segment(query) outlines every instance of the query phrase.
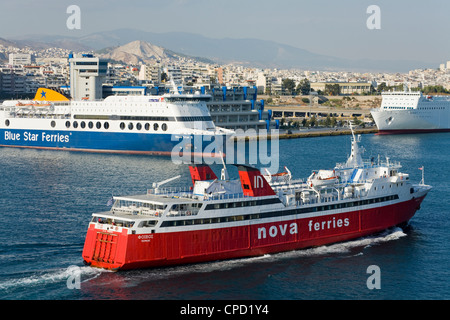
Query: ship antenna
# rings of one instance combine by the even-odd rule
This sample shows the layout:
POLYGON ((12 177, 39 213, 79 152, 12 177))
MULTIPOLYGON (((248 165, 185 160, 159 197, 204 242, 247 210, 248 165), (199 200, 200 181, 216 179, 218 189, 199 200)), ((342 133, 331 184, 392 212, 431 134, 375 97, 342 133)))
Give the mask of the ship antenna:
POLYGON ((229 179, 225 163, 223 158, 223 154, 222 151, 219 151, 221 160, 223 165, 223 167, 221 171, 221 180, 227 180, 229 179))
POLYGON ((422 171, 422 179, 420 183, 418 184, 422 185, 425 185, 424 180, 424 166, 423 166, 420 168, 418 169, 422 171))

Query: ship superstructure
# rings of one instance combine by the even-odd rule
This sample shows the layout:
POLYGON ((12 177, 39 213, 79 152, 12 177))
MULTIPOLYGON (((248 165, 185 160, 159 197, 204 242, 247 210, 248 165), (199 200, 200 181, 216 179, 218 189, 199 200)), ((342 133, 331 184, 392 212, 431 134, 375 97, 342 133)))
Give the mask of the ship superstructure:
POLYGON ((239 178, 230 180, 225 165, 219 178, 208 165, 190 165, 192 185, 185 188, 163 188, 162 184, 170 182, 172 178, 155 185, 146 194, 114 197, 113 205, 110 211, 94 213, 89 224, 82 256, 86 264, 107 269, 119 270, 191 263, 260 255, 323 245, 353 239, 382 231, 390 227, 407 223, 415 213, 431 187, 423 183, 412 184, 408 174, 400 172, 401 165, 388 159, 381 161, 363 161, 359 146, 360 138, 352 135, 352 153, 345 163, 337 164, 332 170, 315 170, 308 179, 293 179, 289 170, 276 174, 261 174, 259 169, 244 165, 238 165, 239 178))

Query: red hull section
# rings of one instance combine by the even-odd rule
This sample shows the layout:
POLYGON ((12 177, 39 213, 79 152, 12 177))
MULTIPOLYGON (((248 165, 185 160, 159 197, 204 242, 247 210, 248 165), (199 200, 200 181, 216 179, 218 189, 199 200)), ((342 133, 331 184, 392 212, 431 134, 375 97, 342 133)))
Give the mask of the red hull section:
POLYGON ((122 232, 100 230, 95 228, 95 224, 90 224, 87 234, 82 256, 87 264, 97 267, 116 270, 121 270, 193 263, 262 255, 324 245, 332 243, 345 241, 369 235, 406 222, 410 220, 418 209, 424 197, 404 202, 365 210, 359 210, 343 213, 320 215, 291 220, 280 220, 276 222, 253 224, 249 220, 247 225, 192 230, 188 231, 164 232, 145 234, 127 234, 127 229, 123 228, 122 232))

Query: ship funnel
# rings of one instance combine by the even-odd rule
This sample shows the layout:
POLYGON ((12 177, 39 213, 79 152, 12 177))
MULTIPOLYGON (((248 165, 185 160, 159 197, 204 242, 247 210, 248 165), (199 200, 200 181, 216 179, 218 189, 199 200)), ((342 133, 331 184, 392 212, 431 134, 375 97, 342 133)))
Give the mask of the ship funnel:
POLYGON ((255 197, 262 196, 275 195, 275 193, 265 178, 263 177, 258 169, 249 166, 241 165, 237 165, 238 167, 239 175, 244 196, 248 196, 255 197))
POLYGON ((196 164, 194 165, 190 165, 189 168, 193 185, 195 185, 195 182, 198 181, 214 180, 218 178, 217 177, 213 171, 208 165, 204 164, 196 164))

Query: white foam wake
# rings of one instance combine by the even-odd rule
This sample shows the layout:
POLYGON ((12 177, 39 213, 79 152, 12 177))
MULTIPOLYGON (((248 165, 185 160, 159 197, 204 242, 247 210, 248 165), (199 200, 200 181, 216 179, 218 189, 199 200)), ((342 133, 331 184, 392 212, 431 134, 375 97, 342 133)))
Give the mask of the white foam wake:
POLYGON ((106 270, 84 266, 80 267, 76 266, 68 266, 70 267, 50 271, 38 272, 34 272, 30 275, 4 281, 0 283, 0 290, 5 290, 23 287, 27 287, 43 285, 52 283, 65 282, 71 277, 73 277, 75 273, 81 277, 82 282, 88 281, 99 276, 102 272, 106 271, 106 270))

